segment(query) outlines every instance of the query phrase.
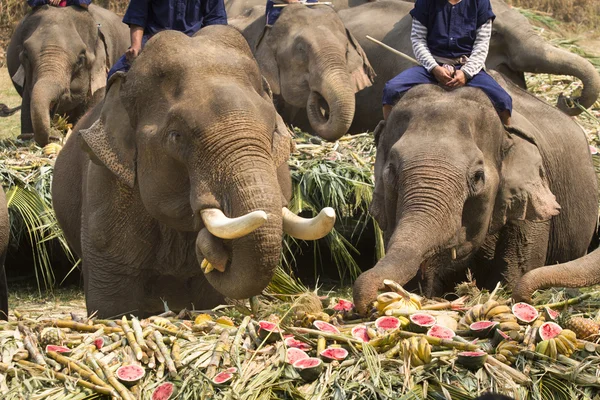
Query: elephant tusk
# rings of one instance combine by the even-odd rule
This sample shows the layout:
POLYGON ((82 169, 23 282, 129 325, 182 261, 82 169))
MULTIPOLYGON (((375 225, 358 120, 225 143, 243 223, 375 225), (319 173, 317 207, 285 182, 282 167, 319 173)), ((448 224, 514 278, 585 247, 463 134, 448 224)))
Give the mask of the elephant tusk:
POLYGON ((229 218, 225 216, 221 210, 215 208, 207 209, 201 211, 201 218, 207 230, 216 237, 223 239, 236 239, 244 236, 252 232, 264 224, 267 220, 267 215, 264 211, 258 210, 236 218, 229 218))
POLYGON ((456 260, 457 256, 457 252, 455 247, 454 246, 451 250, 451 256, 452 260, 456 260))
POLYGON ((323 208, 319 214, 313 218, 303 218, 293 213, 285 206, 282 211, 283 213, 283 231, 292 237, 303 240, 317 240, 327 235, 333 227, 336 219, 334 210, 330 207, 323 208))

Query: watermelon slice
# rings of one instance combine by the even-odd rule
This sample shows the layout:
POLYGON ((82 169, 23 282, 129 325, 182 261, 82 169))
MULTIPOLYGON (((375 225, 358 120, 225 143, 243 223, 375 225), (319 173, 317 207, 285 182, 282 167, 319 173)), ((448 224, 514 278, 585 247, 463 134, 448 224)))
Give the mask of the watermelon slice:
POLYGON ((348 350, 341 348, 330 347, 323 350, 320 354, 321 358, 326 362, 337 361, 342 361, 347 358, 348 354, 348 350))
POLYGON ((424 333, 428 330, 436 323, 436 319, 432 316, 428 314, 422 313, 416 313, 409 316, 410 321, 410 326, 413 331, 419 333, 424 333))
POLYGON ((479 338, 484 338, 490 336, 494 331, 498 324, 498 322, 494 321, 479 321, 470 325, 470 330, 472 335, 479 338))
POLYGON ((308 354, 301 350, 297 348, 288 348, 286 352, 286 362, 293 365, 296 361, 303 359, 309 358, 308 354))
POLYGON ((292 348, 296 348, 304 351, 308 351, 312 350, 310 345, 306 343, 296 339, 293 337, 289 337, 284 340, 286 346, 292 348))
POLYGON ((56 345, 47 345, 46 348, 46 353, 53 351, 54 352, 62 354, 60 355, 68 356, 70 355, 72 351, 68 347, 56 345))
POLYGON ((560 335, 563 329, 557 324, 553 322, 546 322, 542 324, 538 330, 538 335, 541 341, 552 339, 560 335))
POLYGON ((364 325, 357 325, 357 326, 353 328, 351 332, 353 337, 358 340, 360 340, 366 343, 370 341, 370 337, 368 334, 368 330, 366 326, 364 325))
POLYGON ((481 351, 467 351, 463 352, 459 352, 456 361, 467 368, 472 370, 476 370, 482 367, 487 359, 488 353, 481 351))
POLYGON ((166 382, 156 387, 152 393, 152 395, 151 400, 169 400, 173 394, 174 392, 174 386, 171 382, 166 382))
POLYGON ((427 336, 438 337, 436 338, 451 340, 456 336, 455 332, 451 329, 440 325, 434 324, 427 332, 427 336))
POLYGON ((258 333, 261 339, 269 343, 275 342, 280 339, 281 330, 277 324, 267 321, 259 321, 259 329, 258 333))
POLYGON ((353 310, 355 305, 351 302, 347 300, 341 299, 339 299, 337 304, 333 307, 334 310, 344 312, 349 312, 353 310))
POLYGON ((338 328, 333 325, 323 321, 318 320, 313 322, 313 324, 317 329, 321 331, 326 332, 337 334, 341 334, 338 328))
POLYGON ((394 330, 400 328, 401 324, 400 320, 398 318, 391 316, 383 316, 378 318, 375 322, 375 326, 380 330, 386 332, 384 331, 389 331, 394 330))
POLYGON ((131 365, 127 365, 119 367, 116 372, 116 375, 119 380, 126 385, 132 386, 139 382, 145 375, 145 370, 141 366, 133 364, 129 364, 131 365))
POLYGON ((313 381, 319 377, 323 368, 323 363, 321 359, 317 358, 309 358, 305 359, 299 360, 294 363, 293 366, 302 378, 306 381, 313 381))
POLYGON ((218 386, 224 386, 229 384, 233 378, 235 374, 225 371, 218 373, 212 380, 213 383, 218 386))
POLYGON ((512 310, 513 313, 516 317, 519 322, 527 324, 534 322, 538 318, 539 314, 537 310, 532 306, 526 303, 517 303, 513 305, 512 310))

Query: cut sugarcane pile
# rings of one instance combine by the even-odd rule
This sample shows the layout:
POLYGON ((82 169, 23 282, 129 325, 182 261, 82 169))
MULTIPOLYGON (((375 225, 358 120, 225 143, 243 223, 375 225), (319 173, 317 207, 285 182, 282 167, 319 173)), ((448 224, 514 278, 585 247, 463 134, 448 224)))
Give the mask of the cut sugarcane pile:
POLYGON ((600 297, 595 293, 536 307, 510 304, 504 291, 463 296, 454 301, 430 300, 408 293, 391 281, 387 292, 381 294, 370 318, 358 319, 351 302, 342 299, 318 298, 313 292, 297 297, 295 302, 286 302, 267 296, 213 311, 170 313, 141 320, 130 316, 117 320, 86 319, 73 315, 56 318, 30 317, 16 312, 9 322, 0 322, 0 397, 4 399, 39 398, 49 399, 110 397, 127 399, 208 398, 220 399, 271 398, 331 398, 342 393, 346 399, 411 396, 418 399, 433 395, 456 399, 470 399, 491 389, 520 398, 547 398, 550 393, 577 398, 599 394, 597 343, 598 325, 589 318, 570 318, 569 312, 597 307, 600 297), (579 337, 573 330, 580 330, 586 338, 579 337))

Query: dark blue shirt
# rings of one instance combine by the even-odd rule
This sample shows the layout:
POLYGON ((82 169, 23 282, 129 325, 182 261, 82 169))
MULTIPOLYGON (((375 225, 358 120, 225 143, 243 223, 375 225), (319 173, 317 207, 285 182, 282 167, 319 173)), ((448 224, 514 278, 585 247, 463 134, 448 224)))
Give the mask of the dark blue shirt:
MULTIPOLYGON (((266 9, 266 24, 269 25, 273 25, 279 17, 280 13, 282 12, 283 8, 275 8, 274 5, 275 4, 273 0, 267 0, 266 9)), ((314 3, 320 1, 318 0, 306 0, 307 3, 314 3)), ((279 4, 281 3, 276 3, 279 4)))
POLYGON ((429 49, 434 56, 453 58, 457 58, 464 55, 468 56, 471 54, 476 36, 476 30, 490 19, 495 19, 489 0, 462 0, 454 6, 446 0, 416 0, 414 9, 410 12, 411 16, 417 20, 428 29, 427 41, 429 49))
MULTIPOLYGON (((79 4, 89 5, 91 2, 91 0, 67 0, 66 2, 66 6, 81 5, 79 4)), ((48 0, 27 0, 27 2, 31 7, 35 7, 42 6, 48 4, 48 0)))
POLYGON ((145 36, 151 36, 163 30, 176 30, 191 36, 205 26, 218 24, 227 25, 227 18, 223 0, 131 0, 123 20, 123 22, 129 25, 135 25, 143 27, 145 36))

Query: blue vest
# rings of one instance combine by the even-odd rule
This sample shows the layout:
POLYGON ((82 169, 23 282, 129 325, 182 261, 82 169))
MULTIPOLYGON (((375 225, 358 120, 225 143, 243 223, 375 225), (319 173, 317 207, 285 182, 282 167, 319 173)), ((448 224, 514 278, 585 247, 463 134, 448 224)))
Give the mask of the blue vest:
POLYGON ((453 6, 448 0, 416 0, 414 9, 410 12, 411 16, 425 26, 428 30, 427 42, 430 51, 435 56, 450 58, 457 58, 464 55, 468 56, 471 54, 476 36, 476 30, 489 20, 495 18, 489 0, 463 0, 453 6))

